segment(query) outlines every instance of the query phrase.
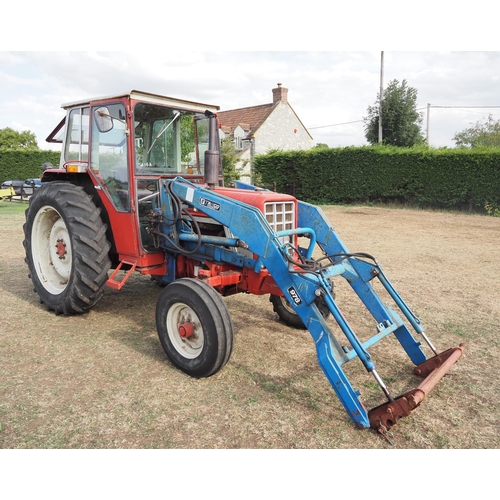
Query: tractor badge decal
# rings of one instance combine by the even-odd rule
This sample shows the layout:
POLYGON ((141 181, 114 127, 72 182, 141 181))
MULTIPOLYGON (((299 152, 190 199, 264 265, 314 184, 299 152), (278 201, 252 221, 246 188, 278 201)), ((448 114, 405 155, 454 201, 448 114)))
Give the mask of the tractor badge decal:
POLYGON ((201 197, 200 200, 200 204, 208 208, 216 211, 220 211, 221 207, 219 203, 215 202, 214 202, 203 197, 201 197))
POLYGON ((287 290, 294 303, 298 306, 299 305, 303 302, 302 301, 298 293, 293 286, 290 286, 287 290))

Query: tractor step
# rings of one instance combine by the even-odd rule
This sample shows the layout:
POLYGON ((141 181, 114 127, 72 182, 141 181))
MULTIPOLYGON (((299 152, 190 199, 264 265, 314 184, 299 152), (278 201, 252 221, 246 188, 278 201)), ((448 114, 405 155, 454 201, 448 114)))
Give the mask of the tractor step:
POLYGON ((121 290, 125 283, 133 272, 134 272, 137 265, 137 260, 130 261, 123 260, 119 264, 114 271, 108 280, 107 279, 106 285, 111 288, 117 290, 121 290), (121 281, 115 279, 116 276, 121 269, 123 265, 129 265, 130 267, 126 274, 121 281))

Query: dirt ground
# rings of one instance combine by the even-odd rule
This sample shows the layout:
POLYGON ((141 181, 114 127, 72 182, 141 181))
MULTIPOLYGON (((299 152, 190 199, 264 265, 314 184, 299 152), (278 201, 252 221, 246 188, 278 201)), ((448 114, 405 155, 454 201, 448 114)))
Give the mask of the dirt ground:
MULTIPOLYGON (((145 276, 134 275, 120 292, 107 288, 103 299, 88 314, 72 317, 55 316, 40 305, 27 274, 22 243, 24 214, 0 215, 0 449, 62 448, 261 449, 376 449, 392 447, 372 430, 355 428, 317 364, 314 345, 308 332, 290 328, 279 322, 267 297, 240 295, 225 299, 234 323, 235 345, 231 360, 218 374, 206 379, 192 379, 177 370, 168 362, 156 334, 154 315, 159 288, 145 276)), ((395 449, 471 448, 490 449, 500 447, 500 391, 498 370, 500 337, 500 218, 397 208, 331 206, 323 209, 349 249, 375 255, 392 283, 425 325, 427 334, 440 351, 466 342, 465 354, 412 415, 393 427, 395 449)), ((378 371, 395 395, 419 384, 408 357, 390 337, 372 349, 378 371)), ((372 328, 345 283, 336 282, 337 298, 343 312, 361 336, 372 328)), ((355 360, 345 368, 351 382, 369 408, 377 403, 380 394, 372 377, 355 360)))

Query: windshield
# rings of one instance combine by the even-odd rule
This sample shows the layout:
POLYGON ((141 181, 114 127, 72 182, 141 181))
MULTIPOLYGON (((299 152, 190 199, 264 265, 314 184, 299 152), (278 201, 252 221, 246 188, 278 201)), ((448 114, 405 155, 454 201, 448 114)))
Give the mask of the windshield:
POLYGON ((152 104, 138 103, 134 109, 134 134, 135 156, 135 169, 138 174, 203 174, 203 163, 204 153, 208 145, 208 135, 202 131, 209 128, 200 125, 207 121, 204 115, 152 104), (198 141, 201 142, 197 148, 198 141))

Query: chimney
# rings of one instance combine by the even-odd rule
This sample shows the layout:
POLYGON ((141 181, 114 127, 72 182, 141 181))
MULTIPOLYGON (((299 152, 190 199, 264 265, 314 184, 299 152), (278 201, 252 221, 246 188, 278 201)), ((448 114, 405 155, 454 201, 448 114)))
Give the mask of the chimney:
POLYGON ((280 101, 284 104, 288 104, 287 93, 288 95, 288 90, 287 88, 283 88, 281 83, 278 83, 276 88, 272 90, 273 94, 273 105, 280 101))

